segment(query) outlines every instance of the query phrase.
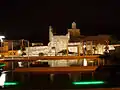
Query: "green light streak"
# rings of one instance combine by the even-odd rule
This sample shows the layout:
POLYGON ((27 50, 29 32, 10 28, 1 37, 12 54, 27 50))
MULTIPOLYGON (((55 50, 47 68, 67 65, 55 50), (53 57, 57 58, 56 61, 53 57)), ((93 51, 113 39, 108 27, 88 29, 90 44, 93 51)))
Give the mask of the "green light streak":
POLYGON ((74 85, 84 85, 97 84, 104 84, 104 82, 102 81, 87 81, 83 82, 73 82, 74 85))
POLYGON ((17 82, 5 82, 4 84, 5 86, 16 85, 19 83, 17 82))
POLYGON ((2 67, 6 66, 6 64, 0 64, 0 67, 2 67))

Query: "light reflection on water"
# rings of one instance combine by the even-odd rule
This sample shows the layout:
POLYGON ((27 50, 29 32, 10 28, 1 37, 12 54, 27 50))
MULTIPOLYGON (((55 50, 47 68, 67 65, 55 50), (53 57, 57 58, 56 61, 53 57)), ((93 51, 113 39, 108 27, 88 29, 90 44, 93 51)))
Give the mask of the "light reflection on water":
POLYGON ((62 87, 66 88, 68 87, 72 87, 72 85, 73 87, 72 82, 76 81, 93 80, 92 75, 90 72, 88 73, 78 73, 70 74, 72 73, 64 74, 65 73, 61 74, 48 74, 32 73, 13 73, 13 75, 11 78, 11 73, 8 73, 7 76, 6 81, 12 81, 10 80, 15 81, 17 81, 21 83, 22 83, 23 86, 28 87, 34 87, 41 88, 45 88, 60 87, 58 88, 62 87))
MULTIPOLYGON (((15 73, 15 71, 12 75, 12 72, 8 72, 6 77, 6 81, 16 81, 20 83, 21 83, 20 89, 21 88, 23 87, 28 88, 32 88, 41 89, 46 88, 44 89, 59 88, 64 88, 68 89, 73 88, 81 88, 81 86, 79 86, 79 87, 72 84, 72 82, 79 81, 95 81, 93 80, 97 81, 95 80, 100 81, 104 81, 106 77, 102 76, 104 77, 100 77, 103 75, 99 75, 95 74, 93 77, 91 72, 86 72, 72 73, 68 73, 64 74, 66 73, 56 74, 49 74, 33 73, 15 73)), ((89 87, 91 87, 90 85, 89 87)))
POLYGON ((0 78, 0 86, 3 87, 4 87, 4 84, 6 80, 6 73, 4 72, 2 72, 0 78))
MULTIPOLYGON (((103 64, 103 60, 99 60, 101 61, 99 63, 98 59, 81 59, 77 60, 38 60, 36 63, 45 62, 49 63, 47 64, 51 66, 49 67, 64 67, 62 66, 66 67, 71 66, 77 66, 75 65, 80 66, 98 66, 99 64, 103 64)), ((31 63, 32 64, 36 62, 30 61, 32 62, 23 61, 25 62, 19 62, 15 61, 17 62, 9 62, 8 67, 8 68, 15 69, 13 68, 26 67, 30 67, 31 63)))
MULTIPOLYGON (((21 87, 25 87, 30 88, 32 87, 37 88, 73 88, 76 86, 72 85, 72 82, 77 81, 84 81, 88 80, 86 81, 93 80, 101 80, 95 75, 93 76, 91 72, 85 73, 86 72, 72 73, 63 74, 65 73, 59 74, 49 74, 33 73, 17 73, 10 71, 12 72, 8 72, 6 76, 6 81, 16 81, 21 83, 21 87)), ((15 68, 30 67, 30 64, 33 62, 10 62, 9 61, 7 70, 14 70, 15 68)), ((67 61, 67 65, 71 66, 72 65, 84 66, 83 65, 83 59, 79 60, 71 60, 67 61)), ((94 66, 98 64, 98 61, 96 60, 93 61, 95 62, 89 62, 93 60, 88 60, 87 63, 88 66, 94 66)))

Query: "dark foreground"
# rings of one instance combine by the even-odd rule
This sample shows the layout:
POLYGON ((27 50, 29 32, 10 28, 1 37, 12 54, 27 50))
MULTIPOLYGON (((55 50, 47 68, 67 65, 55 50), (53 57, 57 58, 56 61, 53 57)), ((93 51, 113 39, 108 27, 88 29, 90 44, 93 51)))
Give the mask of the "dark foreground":
MULTIPOLYGON (((77 89, 77 90, 79 89, 84 90, 88 89, 92 90, 96 89, 95 90, 99 89, 104 88, 108 90, 108 88, 118 88, 120 86, 120 80, 119 75, 114 77, 111 77, 109 74, 105 73, 107 74, 101 73, 96 73, 95 72, 94 77, 91 72, 74 73, 70 73, 66 74, 65 73, 57 74, 48 74, 34 73, 36 72, 32 73, 18 73, 18 72, 16 73, 8 72, 6 77, 6 81, 9 82, 9 81, 14 82, 14 81, 19 83, 18 85, 12 86, 5 86, 4 90, 49 90, 47 89, 53 90, 51 89, 59 90, 64 89, 62 90, 68 89, 73 90, 77 89), (75 85, 72 83, 77 81, 81 82, 84 81, 102 81, 106 82, 104 84, 84 85, 75 85)), ((120 89, 116 89, 118 90, 120 89)))

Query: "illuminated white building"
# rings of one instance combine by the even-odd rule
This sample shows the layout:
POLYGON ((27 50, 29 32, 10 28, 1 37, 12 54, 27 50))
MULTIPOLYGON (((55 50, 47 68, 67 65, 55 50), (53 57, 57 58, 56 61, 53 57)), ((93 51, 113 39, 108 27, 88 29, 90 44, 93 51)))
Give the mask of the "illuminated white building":
MULTIPOLYGON (((29 56, 39 56, 41 52, 45 56, 59 56, 63 54, 58 53, 63 50, 68 50, 68 55, 82 55, 86 54, 86 55, 103 54, 107 45, 110 48, 107 49, 112 50, 114 50, 115 49, 113 45, 108 45, 109 44, 105 42, 109 40, 109 36, 107 35, 90 36, 86 36, 80 35, 80 29, 78 29, 76 28, 76 24, 74 21, 72 24, 72 29, 68 29, 68 33, 65 35, 55 35, 53 34, 53 30, 51 26, 49 28, 49 41, 48 46, 38 46, 30 47, 26 47, 26 51, 25 51, 28 56, 29 53, 29 56), (69 53, 72 52, 72 54, 69 53)), ((49 60, 47 61, 51 67, 68 66, 72 64, 74 64, 78 63, 77 60, 69 60, 71 61, 63 60, 49 60)), ((87 66, 87 62, 88 63, 86 59, 84 59, 79 63, 84 63, 81 65, 87 66)), ((43 60, 38 60, 41 61, 43 60)))
POLYGON ((28 47, 30 48, 26 47, 26 51, 24 52, 28 55, 29 52, 29 56, 39 56, 39 53, 42 53, 47 54, 49 50, 48 46, 37 46, 33 47, 28 47))
POLYGON ((65 35, 53 35, 53 30, 51 26, 49 28, 49 40, 48 47, 50 48, 50 52, 48 53, 52 53, 53 48, 56 54, 57 53, 63 50, 66 50, 68 46, 69 38, 69 33, 68 33, 65 35))
POLYGON ((49 41, 48 46, 39 46, 29 47, 29 51, 27 47, 26 46, 26 51, 25 51, 28 55, 28 50, 29 52, 29 56, 39 56, 39 53, 45 53, 43 54, 49 56, 53 56, 57 55, 56 56, 61 55, 57 53, 63 50, 68 50, 69 52, 73 52, 77 54, 77 55, 80 54, 80 55, 85 54, 91 55, 96 54, 103 54, 105 50, 106 45, 107 46, 109 50, 113 50, 115 49, 114 46, 110 45, 109 46, 107 42, 105 42, 109 40, 109 36, 107 35, 90 36, 87 36, 81 35, 80 31, 81 30, 76 28, 76 24, 74 21, 72 24, 72 29, 68 29, 68 33, 65 35, 55 35, 53 34, 53 30, 51 26, 49 28, 49 41))

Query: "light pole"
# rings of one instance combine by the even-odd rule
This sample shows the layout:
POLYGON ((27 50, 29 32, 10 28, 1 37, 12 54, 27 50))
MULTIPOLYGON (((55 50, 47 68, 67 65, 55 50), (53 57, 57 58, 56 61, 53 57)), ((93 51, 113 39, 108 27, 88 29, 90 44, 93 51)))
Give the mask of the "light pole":
POLYGON ((12 60, 13 58, 13 53, 14 47, 13 49, 14 45, 13 47, 13 40, 12 43, 12 60))
POLYGON ((29 40, 26 40, 22 39, 22 47, 24 45, 23 42, 26 41, 27 42, 28 50, 28 60, 29 58, 29 50, 30 44, 29 40))
POLYGON ((28 43, 28 60, 29 58, 29 41, 27 41, 28 43))
POLYGON ((3 50, 2 49, 3 38, 5 38, 5 36, 0 36, 1 46, 1 55, 3 50))

